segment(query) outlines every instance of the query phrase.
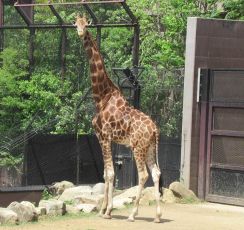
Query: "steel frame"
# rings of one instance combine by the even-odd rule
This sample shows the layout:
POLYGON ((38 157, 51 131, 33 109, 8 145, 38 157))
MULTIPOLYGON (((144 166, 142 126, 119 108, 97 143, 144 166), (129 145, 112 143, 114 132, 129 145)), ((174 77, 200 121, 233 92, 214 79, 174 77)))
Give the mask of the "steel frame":
MULTIPOLYGON (((34 3, 34 0, 18 0, 14 4, 14 0, 10 0, 10 3, 16 10, 25 22, 25 25, 4 25, 4 0, 0 0, 0 33, 1 39, 0 44, 0 48, 3 47, 3 37, 1 35, 5 29, 30 29, 32 36, 35 29, 54 29, 59 28, 65 30, 68 28, 74 28, 75 26, 71 24, 66 24, 54 6, 63 5, 82 5, 91 18, 93 23, 87 27, 92 28, 97 28, 97 39, 98 45, 100 48, 101 36, 101 32, 102 28, 123 27, 127 28, 128 27, 134 28, 134 37, 132 55, 132 66, 139 66, 139 39, 140 29, 138 21, 129 7, 126 3, 126 0, 112 0, 90 1, 82 0, 78 2, 74 2, 56 3, 49 0, 48 3, 34 3), (106 23, 100 22, 93 11, 89 5, 100 4, 104 5, 109 4, 120 4, 130 19, 130 22, 126 23, 114 22, 116 23, 106 23), (34 24, 34 7, 49 7, 54 16, 58 19, 58 24, 34 24)), ((63 37, 63 41, 65 44, 65 37, 63 37)), ((62 47, 66 47, 63 44, 62 47)), ((64 54, 64 51, 60 52, 64 54)))

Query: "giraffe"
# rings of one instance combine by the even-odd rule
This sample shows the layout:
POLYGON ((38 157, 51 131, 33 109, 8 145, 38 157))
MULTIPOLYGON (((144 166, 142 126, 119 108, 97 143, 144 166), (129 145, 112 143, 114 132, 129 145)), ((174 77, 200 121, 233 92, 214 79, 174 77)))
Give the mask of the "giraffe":
POLYGON ((92 121, 92 124, 102 149, 104 164, 104 175, 105 185, 104 198, 99 215, 106 219, 110 219, 113 206, 113 202, 112 198, 114 178, 114 169, 111 148, 111 141, 125 145, 131 148, 134 155, 138 173, 138 189, 133 209, 127 221, 134 221, 137 214, 141 195, 144 185, 148 178, 147 166, 151 172, 154 184, 156 201, 156 215, 154 222, 159 223, 161 215, 160 200, 160 193, 162 194, 161 174, 158 163, 158 145, 159 133, 156 126, 149 116, 130 106, 118 88, 110 79, 106 71, 103 60, 96 43, 87 29, 88 22, 85 17, 77 16, 75 24, 79 37, 83 40, 84 48, 87 54, 89 61, 91 79, 93 95, 96 107, 96 114, 92 121))

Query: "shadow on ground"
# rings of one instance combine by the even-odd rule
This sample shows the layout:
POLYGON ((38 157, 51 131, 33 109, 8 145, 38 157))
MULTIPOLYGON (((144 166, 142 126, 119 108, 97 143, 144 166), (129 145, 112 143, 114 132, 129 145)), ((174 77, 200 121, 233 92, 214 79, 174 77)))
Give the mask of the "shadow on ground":
MULTIPOLYGON (((154 218, 144 217, 137 217, 136 216, 135 221, 138 220, 149 222, 153 222, 154 220, 154 218)), ((112 215, 112 219, 125 220, 127 220, 128 216, 120 215, 112 215)), ((166 219, 161 219, 161 222, 159 223, 164 223, 171 222, 174 220, 166 219)))

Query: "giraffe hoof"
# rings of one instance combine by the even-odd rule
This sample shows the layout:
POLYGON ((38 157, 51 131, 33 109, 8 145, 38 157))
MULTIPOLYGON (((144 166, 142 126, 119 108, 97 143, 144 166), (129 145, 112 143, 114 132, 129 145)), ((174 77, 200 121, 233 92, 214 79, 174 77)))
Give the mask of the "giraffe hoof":
POLYGON ((126 220, 129 222, 134 222, 135 220, 135 219, 130 217, 126 220))
POLYGON ((111 215, 104 214, 102 217, 105 219, 111 219, 111 215))
POLYGON ((160 223, 160 221, 161 223, 160 218, 155 218, 154 221, 154 223, 160 223))

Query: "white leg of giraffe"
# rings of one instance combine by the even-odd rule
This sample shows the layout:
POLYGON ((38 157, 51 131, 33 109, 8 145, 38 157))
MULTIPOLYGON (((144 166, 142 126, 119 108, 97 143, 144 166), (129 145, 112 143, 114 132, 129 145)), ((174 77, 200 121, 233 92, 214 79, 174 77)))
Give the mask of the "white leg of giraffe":
POLYGON ((146 160, 148 167, 150 170, 154 184, 155 191, 156 205, 156 216, 154 222, 156 223, 160 223, 160 218, 162 214, 161 212, 160 203, 160 198, 159 185, 159 181, 161 173, 159 168, 156 162, 155 155, 153 148, 154 147, 150 147, 149 150, 148 155, 146 160))
POLYGON ((108 189, 109 185, 107 177, 107 171, 108 170, 104 169, 104 179, 105 183, 104 192, 104 197, 102 205, 100 210, 99 215, 100 216, 102 217, 104 215, 107 208, 108 202, 108 189))
POLYGON ((102 148, 104 161, 104 173, 105 185, 104 198, 101 210, 100 211, 100 215, 107 219, 110 219, 111 217, 111 213, 113 206, 113 197, 112 199, 113 191, 114 171, 113 163, 112 158, 111 146, 111 142, 107 142, 101 141, 100 142, 102 148))
POLYGON ((145 162, 145 155, 142 157, 137 158, 138 154, 138 153, 135 149, 134 154, 135 158, 138 172, 138 177, 139 181, 137 193, 135 202, 134 207, 128 219, 128 221, 132 221, 132 223, 135 219, 135 217, 138 213, 138 209, 141 196, 142 191, 144 187, 144 185, 148 178, 148 174, 145 162))

